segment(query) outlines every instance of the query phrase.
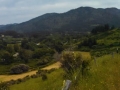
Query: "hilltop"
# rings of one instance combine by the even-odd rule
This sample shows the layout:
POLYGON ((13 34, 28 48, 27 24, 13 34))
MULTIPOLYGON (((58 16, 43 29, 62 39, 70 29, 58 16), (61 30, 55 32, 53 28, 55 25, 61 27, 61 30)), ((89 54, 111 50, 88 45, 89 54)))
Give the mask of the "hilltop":
POLYGON ((105 8, 107 9, 100 8, 84 7, 78 7, 80 8, 70 10, 70 11, 63 13, 48 13, 41 16, 39 16, 28 21, 18 24, 7 25, 1 28, 0 26, 0 30, 14 30, 20 32, 30 32, 47 31, 72 31, 87 32, 91 31, 95 26, 104 24, 108 24, 118 26, 120 25, 120 10, 116 8, 105 8))

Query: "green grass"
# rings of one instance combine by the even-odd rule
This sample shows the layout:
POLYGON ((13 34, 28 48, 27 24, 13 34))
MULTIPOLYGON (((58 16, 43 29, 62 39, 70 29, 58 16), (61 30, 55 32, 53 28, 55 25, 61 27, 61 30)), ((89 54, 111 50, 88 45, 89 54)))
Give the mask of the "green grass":
MULTIPOLYGON (((86 75, 82 77, 81 76, 78 80, 78 84, 73 84, 72 82, 70 89, 71 90, 119 90, 120 86, 120 55, 115 53, 113 58, 112 55, 107 55, 97 58, 96 59, 96 65, 93 59, 90 64, 90 69, 86 75)), ((11 86, 10 89, 11 90, 61 90, 63 81, 63 75, 64 73, 62 69, 58 69, 60 70, 57 70, 49 74, 47 74, 48 78, 46 81, 42 81, 41 77, 33 79, 31 79, 25 82, 11 86)))
POLYGON ((91 62, 91 68, 88 75, 87 76, 82 78, 79 80, 79 84, 73 87, 72 86, 70 90, 119 90, 120 86, 120 61, 119 62, 120 58, 120 55, 118 55, 116 54, 113 59, 111 55, 107 55, 99 58, 97 58, 97 63, 96 65, 94 61, 91 62))
POLYGON ((4 74, 8 74, 10 70, 11 66, 12 65, 0 65, 0 75, 4 74))
POLYGON ((63 70, 61 69, 57 69, 59 70, 56 70, 53 72, 49 74, 47 74, 48 79, 44 81, 43 81, 41 77, 37 78, 31 79, 23 83, 17 84, 10 87, 10 90, 61 90, 63 81, 62 75, 63 77, 63 70))

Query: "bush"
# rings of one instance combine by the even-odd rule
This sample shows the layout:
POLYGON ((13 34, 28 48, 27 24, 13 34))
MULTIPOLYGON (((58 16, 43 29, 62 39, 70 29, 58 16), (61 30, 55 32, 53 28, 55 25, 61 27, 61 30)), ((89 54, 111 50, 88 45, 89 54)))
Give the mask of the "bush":
POLYGON ((16 84, 16 81, 15 80, 12 80, 8 81, 8 85, 10 85, 8 86, 16 84))
POLYGON ((37 74, 33 74, 32 76, 31 74, 31 78, 37 78, 39 76, 37 74))
POLYGON ((63 54, 63 60, 61 60, 62 66, 62 67, 65 71, 66 73, 70 73, 74 72, 74 69, 75 71, 78 67, 79 69, 82 63, 82 57, 80 53, 78 54, 76 54, 68 52, 68 53, 63 54))
POLYGON ((23 80, 25 81, 30 79, 30 76, 28 75, 24 77, 23 80))
POLYGON ((45 74, 42 75, 42 80, 46 80, 47 79, 47 75, 45 74))
POLYGON ((16 80, 17 85, 18 84, 22 82, 22 78, 21 80, 20 78, 16 80))
POLYGON ((47 73, 47 70, 38 70, 38 72, 36 72, 36 74, 41 76, 47 73))
POLYGON ((1 82, 0 85, 0 90, 9 90, 9 88, 6 82, 1 82))
POLYGON ((10 71, 11 74, 20 74, 28 71, 29 70, 29 66, 24 64, 18 64, 20 65, 16 65, 11 68, 10 71))

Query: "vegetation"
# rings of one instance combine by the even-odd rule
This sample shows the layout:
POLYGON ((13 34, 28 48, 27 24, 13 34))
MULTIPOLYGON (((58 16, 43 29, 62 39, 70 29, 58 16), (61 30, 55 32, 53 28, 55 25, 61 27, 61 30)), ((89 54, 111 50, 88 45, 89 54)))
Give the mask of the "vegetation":
POLYGON ((61 69, 57 70, 49 74, 47 74, 47 80, 44 80, 43 82, 42 77, 34 78, 30 79, 25 82, 18 84, 16 84, 9 88, 12 90, 16 90, 17 87, 18 89, 19 90, 35 90, 33 89, 37 90, 42 89, 44 90, 55 89, 55 90, 60 89, 62 88, 63 78, 61 76, 63 75, 63 71, 61 69))
POLYGON ((32 89, 38 90, 42 88, 44 90, 50 90, 54 89, 56 90, 60 89, 65 85, 62 85, 63 81, 67 80, 71 80, 72 82, 70 89, 71 90, 80 90, 78 89, 86 90, 90 89, 94 90, 99 89, 101 90, 113 88, 111 89, 118 89, 119 87, 119 63, 120 54, 119 56, 120 40, 119 42, 120 37, 119 32, 120 34, 120 29, 113 26, 111 26, 107 24, 104 25, 100 25, 95 27, 91 32, 92 33, 86 33, 82 34, 78 31, 61 32, 55 32, 53 31, 49 32, 45 31, 41 33, 41 32, 36 33, 38 32, 32 33, 33 32, 25 33, 20 33, 13 31, 9 31, 1 32, 2 36, 0 38, 0 74, 19 74, 30 71, 35 70, 33 74, 33 75, 20 78, 17 78, 17 80, 12 80, 0 83, 0 88, 15 90, 17 87, 17 90, 34 90, 32 89), (60 66, 56 68, 63 67, 57 70, 53 69, 54 70, 45 70, 46 67, 44 67, 51 64, 55 62, 60 66), (38 72, 35 74, 36 70, 38 72), (27 86, 24 88, 22 87, 27 86), (89 54, 90 52, 91 56, 89 54))
POLYGON ((20 74, 28 71, 29 70, 29 66, 28 66, 24 64, 18 64, 20 65, 16 65, 11 68, 10 71, 11 74, 20 74))
MULTIPOLYGON (((119 27, 120 23, 120 13, 119 9, 115 8, 108 8, 104 9, 100 8, 85 7, 79 7, 79 8, 71 10, 65 13, 48 13, 41 16, 35 18, 26 22, 24 22, 20 24, 14 24, 3 26, 0 29, 0 30, 12 30, 22 32, 26 32, 28 34, 30 32, 34 33, 35 32, 39 33, 41 30, 42 34, 44 32, 50 32, 50 33, 54 31, 55 32, 72 32, 76 31, 76 33, 83 32, 90 32, 94 27, 99 25, 103 25, 107 23, 111 25, 113 25, 119 27)), ((17 34, 14 33, 16 32, 12 32, 13 36, 15 34, 18 38, 17 34)), ((5 32, 10 34, 11 33, 9 31, 7 32, 5 32)), ((34 34, 35 38, 36 37, 35 34, 34 34)), ((101 29, 103 29, 102 27, 101 29)))
MULTIPOLYGON (((78 89, 86 90, 90 89, 94 90, 99 89, 106 90, 104 89, 110 90, 119 89, 120 87, 119 88, 120 84, 119 86, 120 81, 119 76, 120 76, 119 69, 120 63, 119 58, 120 60, 120 56, 119 54, 115 54, 113 58, 112 55, 105 55, 102 57, 97 58, 96 61, 97 59, 96 64, 93 59, 90 63, 90 68, 89 72, 82 77, 80 76, 79 80, 78 78, 78 83, 76 84, 72 82, 71 87, 70 85, 70 90, 80 90, 78 89)), ((42 78, 39 78, 31 79, 25 82, 18 84, 16 84, 10 87, 10 90, 16 90, 16 87, 19 90, 24 90, 28 89, 30 90, 37 89, 39 90, 39 88, 45 90, 53 89, 58 90, 56 89, 61 89, 63 85, 62 84, 64 80, 63 76, 64 76, 65 73, 64 72, 62 69, 58 69, 60 70, 55 70, 55 71, 49 74, 47 74, 47 80, 43 81, 42 82, 42 78)))

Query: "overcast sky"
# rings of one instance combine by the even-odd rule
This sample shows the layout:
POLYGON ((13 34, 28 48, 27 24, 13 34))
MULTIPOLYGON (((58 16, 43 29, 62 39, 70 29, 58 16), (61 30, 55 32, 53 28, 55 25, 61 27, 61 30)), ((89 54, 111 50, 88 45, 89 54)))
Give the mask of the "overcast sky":
POLYGON ((98 8, 99 8, 116 7, 120 9, 120 0, 0 0, 0 24, 4 24, 19 23, 27 21, 38 16, 42 15, 46 13, 50 13, 54 12, 61 13, 65 12, 71 9, 77 8, 83 6, 88 6, 98 8))

